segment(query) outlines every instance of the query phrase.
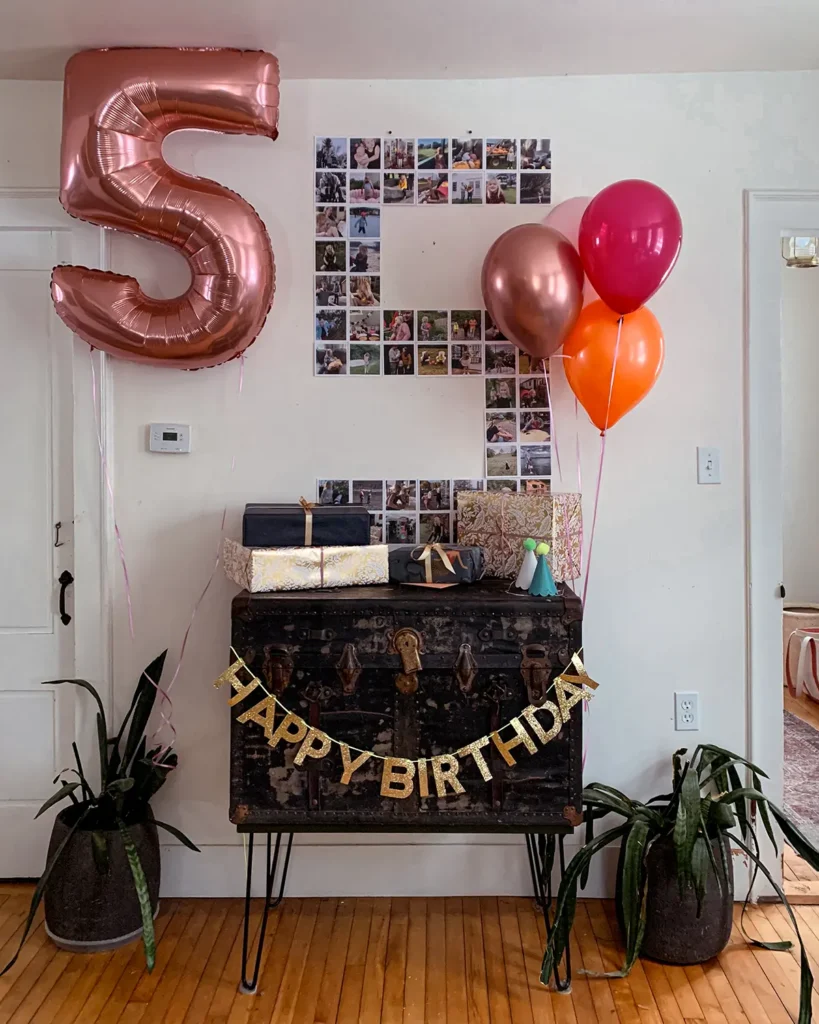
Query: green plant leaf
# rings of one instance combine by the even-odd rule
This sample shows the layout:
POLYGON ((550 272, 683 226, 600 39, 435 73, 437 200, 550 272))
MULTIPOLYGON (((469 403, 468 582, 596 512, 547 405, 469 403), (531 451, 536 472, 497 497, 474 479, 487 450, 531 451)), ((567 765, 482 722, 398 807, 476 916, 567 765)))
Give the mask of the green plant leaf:
POLYGON ((692 853, 700 822, 700 795, 699 782, 696 772, 689 767, 685 771, 682 779, 673 832, 673 841, 676 853, 678 877, 681 888, 692 879, 692 853))
POLYGON ((118 825, 134 882, 140 906, 143 929, 143 943, 145 952, 146 966, 148 973, 152 972, 155 962, 156 949, 153 916, 148 887, 138 853, 128 828, 123 821, 119 818, 118 825))
POLYGON ((106 788, 106 792, 114 792, 121 793, 130 790, 134 785, 134 779, 129 777, 114 779, 106 788))
POLYGON ((736 822, 736 818, 734 813, 730 806, 726 804, 721 800, 715 800, 710 802, 708 809, 708 814, 704 824, 708 827, 704 830, 710 833, 714 831, 725 831, 735 826, 736 822))
MULTIPOLYGON (((750 829, 751 818, 748 805, 745 800, 737 802, 735 808, 740 827, 743 837, 747 837, 750 829)), ((743 788, 739 775, 735 767, 727 767, 727 774, 733 791, 743 788)))
POLYGON ((108 740, 105 720, 101 713, 97 711, 96 718, 97 733, 100 764, 100 775, 101 785, 104 786, 108 772, 108 740))
POLYGON ((110 862, 107 836, 105 832, 96 830, 91 832, 92 853, 97 871, 101 874, 107 874, 109 870, 110 862))
MULTIPOLYGON (((776 839, 772 827, 766 799, 757 803, 758 810, 767 834, 772 845, 778 855, 778 849, 776 839)), ((761 792, 762 788, 759 778, 756 773, 752 773, 752 779, 754 787, 761 792)))
POLYGON ((713 752, 723 757, 729 761, 738 763, 744 765, 760 776, 767 779, 768 777, 766 773, 752 762, 751 762, 737 754, 726 749, 713 744, 705 744, 700 748, 704 751, 713 752))
POLYGON ((620 907, 624 930, 626 952, 623 974, 628 973, 638 956, 644 930, 644 897, 645 879, 644 860, 649 834, 649 825, 646 821, 636 820, 632 825, 627 835, 622 857, 620 872, 620 907))
POLYGON ((66 797, 71 796, 76 789, 80 786, 80 782, 75 782, 69 783, 63 782, 61 788, 48 799, 41 807, 35 816, 35 820, 46 811, 66 797))
MULTIPOLYGON (((697 901, 697 918, 701 915, 703 898, 705 894, 707 882, 707 874, 709 863, 709 853, 710 843, 701 835, 697 835, 691 853, 691 878, 697 901)), ((713 859, 713 850, 710 855, 713 859)))
POLYGON ((617 813, 627 818, 631 817, 635 811, 632 803, 623 799, 616 795, 590 787, 583 790, 583 803, 591 807, 603 808, 608 812, 617 813))
POLYGON ((86 779, 79 752, 76 742, 72 742, 72 748, 77 765, 77 773, 86 799, 91 802, 95 802, 95 796, 91 788, 86 779))
POLYGON ((784 811, 770 801, 766 801, 771 814, 782 832, 786 841, 795 851, 804 860, 815 870, 819 870, 819 851, 802 832, 788 817, 784 811))
POLYGON ((687 748, 680 748, 672 754, 673 778, 673 784, 675 791, 678 789, 683 773, 682 758, 687 752, 687 748))
POLYGON ((131 708, 131 722, 122 759, 126 771, 134 759, 148 723, 156 698, 167 653, 166 649, 143 671, 137 686, 131 708))
POLYGON ((151 816, 147 820, 153 823, 156 827, 161 828, 170 833, 184 845, 193 851, 197 852, 201 852, 199 848, 186 836, 178 829, 166 823, 160 821, 151 816))
POLYGON ((91 811, 90 807, 84 810, 78 817, 77 821, 73 824, 47 864, 45 869, 35 888, 24 928, 17 949, 12 958, 0 972, 0 977, 6 973, 16 962, 33 923, 38 908, 43 896, 53 869, 76 831, 91 811))

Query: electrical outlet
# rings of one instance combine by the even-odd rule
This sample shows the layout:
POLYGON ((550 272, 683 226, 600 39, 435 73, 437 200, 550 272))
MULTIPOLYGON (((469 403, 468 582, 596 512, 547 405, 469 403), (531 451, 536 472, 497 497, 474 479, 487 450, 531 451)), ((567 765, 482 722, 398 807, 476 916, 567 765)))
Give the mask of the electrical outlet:
POLYGON ((700 726, 699 711, 699 692, 675 692, 675 731, 699 730, 700 726))

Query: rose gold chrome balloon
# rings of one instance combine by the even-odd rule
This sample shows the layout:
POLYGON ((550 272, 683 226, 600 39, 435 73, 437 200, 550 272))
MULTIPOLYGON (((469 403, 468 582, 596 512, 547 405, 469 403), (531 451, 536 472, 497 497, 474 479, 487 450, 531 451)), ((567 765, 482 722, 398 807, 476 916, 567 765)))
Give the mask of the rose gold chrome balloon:
POLYGON ((134 278, 75 266, 56 266, 52 279, 52 296, 58 314, 69 327, 92 346, 132 361, 190 369, 218 365, 242 353, 256 338, 270 309, 275 285, 275 268, 268 233, 254 209, 240 196, 214 181, 186 174, 169 166, 162 157, 162 141, 171 131, 194 128, 277 138, 279 79, 277 60, 268 53, 222 49, 135 48, 86 51, 71 58, 65 72, 60 200, 66 211, 77 218, 170 244, 188 259, 193 281, 185 294, 169 300, 146 297, 134 278))
POLYGON ((541 224, 527 224, 512 228, 499 237, 491 247, 484 261, 482 273, 482 290, 485 304, 493 319, 507 337, 534 358, 547 358, 558 350, 577 319, 583 304, 583 270, 578 254, 570 242, 560 232, 541 224))

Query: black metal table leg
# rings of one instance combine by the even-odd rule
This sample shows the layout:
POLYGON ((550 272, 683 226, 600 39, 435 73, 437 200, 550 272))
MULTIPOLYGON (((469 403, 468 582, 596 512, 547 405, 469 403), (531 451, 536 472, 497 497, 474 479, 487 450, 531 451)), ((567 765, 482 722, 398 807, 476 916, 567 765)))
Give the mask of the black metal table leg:
POLYGON ((275 850, 272 852, 272 834, 268 832, 266 836, 266 874, 264 906, 259 934, 252 980, 247 980, 247 969, 249 953, 249 942, 251 891, 254 842, 254 833, 249 833, 243 928, 242 959, 242 978, 239 991, 248 994, 254 994, 257 989, 262 953, 270 910, 278 907, 283 897, 289 868, 293 838, 293 832, 287 834, 287 845, 281 873, 278 895, 272 900, 272 894, 279 861, 282 833, 276 833, 275 850))
MULTIPOLYGON (((543 915, 548 939, 551 937, 553 927, 552 906, 553 899, 552 876, 556 847, 559 855, 560 876, 562 881, 565 871, 564 834, 557 835, 557 844, 554 835, 547 835, 527 833, 525 836, 530 870, 534 891, 534 898, 543 915)), ((554 975, 556 989, 561 992, 569 992, 571 987, 571 947, 567 943, 564 954, 565 976, 561 981, 559 964, 555 965, 554 975)))

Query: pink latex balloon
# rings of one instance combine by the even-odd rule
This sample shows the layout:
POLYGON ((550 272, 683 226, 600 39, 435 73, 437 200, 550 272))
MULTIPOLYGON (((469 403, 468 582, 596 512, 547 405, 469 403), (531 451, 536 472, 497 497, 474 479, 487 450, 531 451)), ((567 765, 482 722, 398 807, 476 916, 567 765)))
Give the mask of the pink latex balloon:
POLYGON ((682 238, 682 226, 679 211, 670 196, 659 187, 647 181, 631 179, 617 182, 604 189, 592 199, 581 220, 579 239, 579 251, 586 274, 602 300, 615 312, 625 315, 645 304, 667 278, 679 255, 682 238))
POLYGON ((255 210, 237 194, 211 180, 182 173, 163 161, 162 140, 172 131, 194 128, 277 138, 279 78, 277 59, 266 52, 223 49, 135 48, 88 51, 73 56, 65 72, 60 200, 68 213, 81 219, 169 244, 187 258, 193 282, 184 294, 170 300, 146 297, 134 278, 75 266, 56 266, 52 278, 52 296, 57 312, 69 328, 94 347, 132 361, 190 369, 218 365, 242 353, 257 338, 271 305, 275 286, 275 268, 269 237, 255 210))
POLYGON ((579 257, 573 246, 560 232, 541 224, 524 224, 508 230, 493 243, 484 261, 482 272, 482 290, 485 304, 492 318, 504 334, 524 351, 536 359, 547 358, 558 350, 577 319, 582 307, 583 272, 579 257))
MULTIPOLYGON (((591 200, 589 196, 577 196, 566 200, 552 208, 549 214, 543 219, 542 223, 559 231, 577 248, 579 244, 579 230, 582 217, 591 200)), ((600 298, 587 277, 584 282, 583 297, 583 307, 600 298)))

